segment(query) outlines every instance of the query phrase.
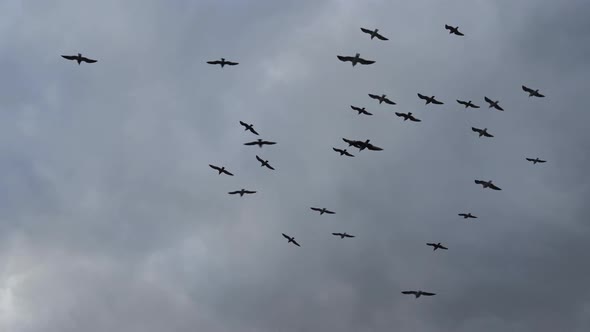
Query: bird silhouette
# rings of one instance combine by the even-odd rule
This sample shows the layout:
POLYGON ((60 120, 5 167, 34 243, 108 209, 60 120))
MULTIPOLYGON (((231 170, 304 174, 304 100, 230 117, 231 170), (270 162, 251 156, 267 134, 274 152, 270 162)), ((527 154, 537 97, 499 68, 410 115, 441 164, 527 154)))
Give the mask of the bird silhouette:
POLYGON ((323 215, 324 213, 329 214, 335 214, 335 212, 325 209, 327 208, 322 208, 312 207, 309 209, 320 212, 320 215, 323 215))
POLYGON ((338 149, 333 147, 333 150, 340 153, 341 156, 344 155, 351 157, 353 157, 355 156, 350 153, 345 149, 338 149))
POLYGON ((273 145, 277 143, 275 142, 267 141, 260 139, 256 140, 258 141, 247 142, 249 143, 244 143, 244 145, 252 146, 254 145, 258 145, 261 149, 263 145, 273 145))
POLYGON ((478 180, 476 178, 475 183, 478 184, 482 185, 483 188, 489 188, 495 190, 500 190, 502 189, 498 187, 494 184, 493 184, 491 180, 488 181, 478 180))
POLYGON ((383 36, 378 33, 379 29, 370 30, 365 28, 362 28, 361 26, 360 30, 370 35, 371 36, 371 40, 376 37, 381 40, 387 41, 389 39, 383 36))
POLYGON ((266 167, 272 170, 276 170, 269 164, 268 160, 264 160, 262 159, 257 155, 256 154, 256 159, 261 162, 261 167, 267 166, 266 167))
POLYGON ((458 31, 459 26, 455 27, 448 25, 445 24, 445 29, 448 30, 449 30, 449 34, 454 34, 458 36, 464 36, 464 34, 458 31))
POLYGON ((245 189, 241 189, 241 190, 234 191, 227 193, 231 195, 239 194, 241 198, 244 194, 253 194, 257 192, 255 191, 250 191, 245 189))
POLYGON ((93 59, 92 59, 82 56, 81 53, 76 54, 78 55, 60 55, 64 58, 70 60, 77 61, 78 65, 82 64, 81 63, 81 62, 90 63, 95 63, 98 61, 93 59))
POLYGON ((458 214, 458 215, 463 217, 464 219, 473 218, 477 218, 477 216, 475 216, 470 213, 462 213, 458 214))
POLYGON ((427 243, 428 246, 432 246, 433 247, 433 251, 436 251, 438 249, 448 250, 448 248, 440 244, 442 243, 439 242, 437 243, 427 243))
POLYGON ((398 117, 402 117, 405 119, 402 121, 410 120, 416 122, 421 122, 421 120, 416 118, 412 115, 412 112, 405 113, 401 113, 395 112, 395 113, 398 117))
POLYGON ((354 238, 356 236, 350 235, 345 232, 346 233, 331 233, 336 236, 340 236, 342 240, 343 239, 346 237, 350 238, 354 238))
POLYGON ((224 168, 226 167, 220 167, 213 165, 209 164, 210 167, 218 171, 219 173, 217 174, 221 175, 222 173, 226 174, 230 176, 231 176, 235 175, 231 173, 224 168))
POLYGON ((290 237, 287 235, 283 233, 282 232, 283 238, 284 236, 287 240, 288 238, 288 243, 292 243, 297 246, 300 247, 300 245, 296 242, 294 237, 290 237))
POLYGON ((545 163, 546 161, 547 160, 542 160, 538 158, 533 159, 531 158, 526 158, 527 161, 533 162, 533 164, 540 163, 545 163))
POLYGON ((396 103, 387 98, 385 94, 383 94, 380 96, 373 94, 368 94, 370 98, 374 99, 379 101, 379 104, 382 104, 384 101, 386 104, 395 105, 396 105, 396 103))
POLYGON ((534 90, 523 85, 522 84, 522 88, 524 91, 529 93, 529 97, 537 97, 541 98, 545 97, 544 95, 539 93, 539 89, 534 90))
POLYGON ((480 106, 478 106, 472 103, 472 101, 470 100, 467 102, 461 100, 457 100, 458 103, 466 106, 464 107, 467 108, 469 107, 474 108, 480 108, 480 106))
POLYGON ((494 101, 489 98, 486 96, 484 96, 484 100, 489 103, 489 108, 494 108, 500 111, 504 111, 504 109, 503 108, 499 106, 499 101, 494 101))
POLYGON ((419 290, 417 291, 402 291, 402 294, 411 294, 415 296, 415 298, 418 298, 422 296, 432 296, 437 295, 434 293, 426 292, 419 290))
POLYGON ((495 137, 487 132, 487 128, 481 129, 474 127, 472 127, 472 131, 475 132, 477 132, 479 135, 479 137, 485 136, 486 137, 495 137))
POLYGON ((365 107, 361 108, 354 106, 350 105, 351 109, 358 112, 358 115, 364 114, 367 115, 373 115, 373 114, 365 110, 365 107))
POLYGON ((236 62, 226 61, 225 58, 221 58, 220 60, 208 61, 207 62, 208 64, 215 65, 220 65, 222 69, 225 65, 229 66, 234 66, 240 64, 236 62))
POLYGON ((444 103, 439 101, 435 99, 435 96, 428 97, 428 96, 423 95, 419 93, 417 94, 419 98, 425 100, 425 105, 431 104, 429 103, 440 105, 444 104, 444 103))
POLYGON ((257 131, 253 129, 253 124, 248 124, 242 121, 239 121, 241 125, 245 127, 245 131, 249 131, 256 135, 259 135, 257 131))
POLYGON ((363 58, 360 57, 360 53, 356 53, 355 57, 351 56, 343 56, 337 55, 337 57, 340 61, 345 62, 351 62, 353 67, 360 63, 360 64, 365 65, 369 65, 375 63, 375 61, 371 60, 367 60, 363 58))

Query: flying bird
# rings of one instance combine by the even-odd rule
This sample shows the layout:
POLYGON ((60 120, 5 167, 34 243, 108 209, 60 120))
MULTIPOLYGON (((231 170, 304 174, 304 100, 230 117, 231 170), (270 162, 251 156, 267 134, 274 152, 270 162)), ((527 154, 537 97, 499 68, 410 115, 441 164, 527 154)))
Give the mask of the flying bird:
POLYGON ((421 120, 416 118, 412 115, 412 112, 405 113, 401 113, 395 112, 395 113, 398 117, 402 117, 405 119, 402 121, 410 120, 416 122, 421 122, 421 120))
POLYGON ((240 124, 245 127, 245 131, 249 131, 256 135, 259 135, 253 127, 253 124, 248 124, 242 121, 240 121, 240 124))
POLYGON ((358 115, 364 114, 367 115, 373 115, 373 114, 365 110, 365 107, 361 108, 354 106, 351 105, 350 107, 354 110, 358 112, 358 115))
POLYGON ((378 33, 379 29, 371 30, 364 28, 361 27, 360 29, 365 33, 369 34, 371 36, 371 40, 376 37, 381 40, 387 41, 389 39, 383 36, 378 33))
POLYGON ((493 108, 492 107, 500 111, 504 111, 504 109, 503 108, 499 106, 499 101, 493 101, 486 96, 484 96, 484 100, 489 103, 489 108, 493 108))
POLYGON ((416 297, 414 298, 418 298, 421 296, 431 296, 436 295, 435 293, 425 292, 424 292, 420 290, 416 291, 402 291, 402 294, 412 294, 416 297))
POLYGON ((234 66, 240 64, 236 62, 226 61, 225 58, 221 58, 221 60, 209 61, 207 61, 208 64, 215 65, 220 65, 222 69, 225 65, 232 66, 234 66))
POLYGON ((262 159, 257 155, 256 154, 256 159, 261 162, 261 167, 267 166, 266 167, 272 170, 276 170, 269 164, 268 160, 264 160, 262 159))
POLYGON ((226 167, 220 167, 213 165, 209 164, 210 167, 218 171, 219 173, 217 174, 221 175, 222 173, 226 174, 230 176, 231 176, 235 175, 231 173, 224 168, 226 167))
POLYGON ((76 54, 78 55, 60 55, 65 59, 77 61, 78 65, 82 64, 81 63, 81 62, 90 63, 94 63, 98 60, 90 59, 81 55, 81 53, 76 54))
POLYGON ((324 213, 331 214, 335 214, 335 212, 328 210, 325 208, 320 208, 312 207, 309 209, 320 212, 320 215, 323 215, 324 213))
POLYGON ((344 155, 351 157, 353 157, 355 156, 350 153, 345 149, 341 149, 333 148, 334 151, 339 152, 341 156, 344 155))
POLYGON ((463 217, 464 219, 473 218, 477 218, 477 216, 475 216, 470 213, 462 213, 458 214, 458 215, 463 217))
POLYGON ((480 106, 478 106, 472 103, 472 101, 470 100, 467 102, 461 100, 457 100, 458 103, 466 106, 464 107, 467 108, 469 107, 474 108, 480 108, 480 106))
POLYGON ((228 194, 232 195, 237 194, 239 194, 241 198, 244 194, 253 194, 257 192, 255 191, 250 191, 245 189, 241 189, 241 190, 229 192, 228 194))
POLYGON ((258 145, 261 149, 263 145, 273 145, 277 143, 275 142, 267 141, 260 139, 256 140, 258 141, 247 142, 249 143, 244 143, 244 145, 252 146, 253 145, 258 145))
POLYGON ((448 250, 448 248, 440 244, 442 243, 439 242, 437 243, 427 243, 428 246, 432 246, 433 247, 433 251, 437 250, 438 249, 448 250))
POLYGON ((540 163, 545 163, 546 161, 547 160, 542 160, 538 158, 533 159, 531 158, 526 158, 527 161, 533 162, 533 164, 540 163))
POLYGON ((419 93, 417 94, 419 98, 424 100, 426 101, 425 105, 427 105, 430 103, 431 103, 439 105, 445 104, 444 103, 439 101, 435 99, 435 96, 430 96, 432 97, 425 96, 419 93))
POLYGON ((395 105, 396 105, 396 103, 387 98, 385 94, 383 94, 380 96, 373 94, 368 94, 370 98, 374 99, 379 101, 379 104, 382 104, 384 101, 386 104, 395 105))
POLYGON ((341 238, 342 239, 346 237, 350 238, 354 238, 356 236, 350 235, 345 232, 346 233, 331 233, 336 236, 340 236, 341 238))
POLYGON ((342 139, 351 146, 357 147, 360 151, 367 149, 375 151, 379 151, 383 150, 383 149, 372 144, 371 145, 369 138, 365 141, 349 140, 345 138, 342 139))
POLYGON ((460 36, 464 36, 464 34, 460 32, 459 32, 458 28, 460 27, 456 26, 458 27, 453 27, 445 24, 445 29, 449 30, 449 34, 454 34, 460 36))
POLYGON ((288 238, 288 243, 292 243, 297 246, 300 247, 300 245, 295 241, 294 237, 290 237, 287 235, 283 233, 282 232, 283 238, 284 236, 287 240, 288 238))
POLYGON ((487 132, 487 128, 481 129, 473 127, 472 126, 472 131, 475 132, 479 133, 479 137, 485 136, 486 137, 495 137, 492 135, 487 132))
POLYGON ((522 84, 522 88, 524 91, 529 93, 529 97, 541 97, 539 98, 545 97, 544 95, 539 93, 539 89, 534 90, 523 85, 522 84))
POLYGON ((478 184, 482 185, 483 188, 489 188, 495 190, 500 190, 502 189, 498 187, 494 184, 493 184, 491 180, 488 181, 478 180, 476 178, 475 183, 478 184))
POLYGON ((345 62, 351 62, 353 67, 357 64, 359 63, 363 65, 369 65, 375 63, 375 61, 371 60, 367 60, 360 57, 360 53, 356 53, 355 57, 349 56, 343 56, 337 55, 337 57, 340 61, 345 62))

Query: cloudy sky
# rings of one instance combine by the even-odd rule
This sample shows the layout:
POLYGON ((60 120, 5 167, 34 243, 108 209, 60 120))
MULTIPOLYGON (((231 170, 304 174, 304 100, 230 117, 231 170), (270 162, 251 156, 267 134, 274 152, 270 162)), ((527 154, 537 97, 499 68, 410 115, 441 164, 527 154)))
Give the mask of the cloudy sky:
POLYGON ((590 144, 586 98, 590 68, 590 5, 587 1, 503 0, 494 1, 212 0, 191 1, 121 0, 4 0, 0 2, 0 220, 0 330, 10 332, 147 332, 444 331, 576 331, 590 330, 589 237, 588 212, 590 144), (355 158, 340 157, 331 147, 345 148, 344 138, 370 140, 385 150, 378 152, 351 150, 355 158), (240 127, 239 120, 254 124, 262 138, 279 142, 261 149, 242 145, 257 137, 240 127), (339 62, 335 56, 357 54, 377 61, 369 67, 339 62), (79 66, 59 56, 79 52, 99 61, 79 66), (399 293, 410 288, 436 292, 437 296, 416 299, 399 293), (204 63, 221 57, 240 62, 240 66, 221 68, 204 63), (372 40, 358 28, 378 28, 390 41, 372 40), (426 107, 416 93, 436 96, 446 104, 426 107), (503 191, 483 190, 473 179, 493 180, 503 191), (366 94, 387 94, 397 105, 380 105, 366 94), (523 84, 540 90, 547 98, 530 98, 520 89, 523 84), (403 122, 394 112, 413 112, 422 122, 403 122), (478 138, 470 126, 488 128, 495 138, 478 138), (499 101, 505 112, 487 109, 483 96, 499 101), (219 176, 207 164, 226 166, 235 176, 219 176), (226 192, 244 188, 258 191, 254 196, 230 196, 226 192), (458 25, 465 37, 449 36, 444 24, 458 25), (472 100, 483 108, 465 110, 455 100, 472 100), (433 252, 426 242, 443 242, 450 250, 433 252), (358 116, 349 105, 366 107, 374 116, 358 116), (269 160, 277 171, 261 168, 255 154, 269 160), (310 206, 327 207, 337 214, 319 216, 310 206), (288 244, 280 233, 294 235, 301 248, 288 244), (357 238, 340 240, 331 232, 348 232, 357 238), (469 211, 480 218, 466 221, 456 214, 469 211), (547 159, 547 164, 530 164, 524 157, 547 159))

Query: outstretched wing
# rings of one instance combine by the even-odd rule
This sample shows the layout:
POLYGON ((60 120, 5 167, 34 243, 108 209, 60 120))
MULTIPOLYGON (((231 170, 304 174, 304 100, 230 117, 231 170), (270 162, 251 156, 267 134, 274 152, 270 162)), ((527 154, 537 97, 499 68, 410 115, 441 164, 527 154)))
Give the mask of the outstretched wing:
POLYGON ((494 137, 494 136, 486 132, 483 132, 483 135, 486 137, 494 137))
POLYGON ((237 65, 240 63, 227 61, 226 60, 225 64, 231 66, 237 65))
POLYGON ((363 111, 361 112, 367 115, 373 115, 373 114, 367 111, 363 111))
POLYGON ((354 106, 350 105, 351 109, 353 109, 353 110, 361 112, 362 110, 361 108, 354 106))
POLYGON ((369 65, 375 63, 375 61, 371 60, 364 59, 362 58, 358 58, 358 63, 365 65, 369 65))
POLYGON ((370 98, 379 100, 381 97, 373 94, 368 94, 370 98))
POLYGON ((268 145, 273 145, 277 143, 275 142, 267 141, 263 141, 262 143, 268 145))
POLYGON ((441 105, 445 103, 439 101, 435 99, 433 99, 432 102, 434 104, 441 105))
POLYGON ((484 100, 489 103, 491 104, 494 102, 486 96, 484 96, 484 100))
POLYGON ((250 130, 253 134, 258 135, 260 134, 253 128, 250 128, 250 130))
POLYGON ((274 170, 275 170, 275 168, 268 164, 266 165, 269 169, 274 170))
POLYGON ((84 57, 81 57, 81 61, 88 63, 94 63, 98 61, 96 60, 84 57))
POLYGON ((240 193, 240 191, 231 191, 233 192, 229 192, 227 193, 231 195, 240 193))
POLYGON ((364 32, 370 34, 374 31, 368 30, 370 29, 362 28, 363 27, 359 28, 364 32))
POLYGON ((337 55, 337 58, 341 61, 345 62, 349 61, 353 61, 354 57, 348 56, 343 56, 337 55))
POLYGON ((474 108, 479 108, 481 107, 474 104, 471 104, 471 107, 474 108))
POLYGON ((405 294, 417 294, 417 292, 415 291, 403 291, 400 293, 405 294))
POLYGON ((446 24, 445 25, 445 29, 450 30, 452 30, 452 27, 446 24))
POLYGON ((448 248, 444 246, 441 245, 439 248, 441 249, 448 250, 448 248))
POLYGON ((217 65, 217 64, 221 64, 221 61, 217 60, 213 61, 207 61, 208 64, 217 65))
POLYGON ((230 176, 234 176, 234 174, 226 170, 223 170, 223 174, 224 173, 230 176))
POLYGON ((421 122, 421 120, 416 118, 412 116, 410 116, 409 119, 414 122, 421 122))
POLYGON ((64 58, 70 60, 76 60, 77 58, 77 56, 73 56, 69 55, 71 56, 65 55, 60 55, 64 58))
POLYGON ((468 103, 464 101, 459 100, 455 100, 460 104, 464 105, 468 105, 468 103))
POLYGON ((426 243, 428 247, 429 246, 433 246, 434 248, 435 244, 433 243, 426 243))
POLYGON ((422 292, 422 295, 427 296, 432 296, 437 294, 434 293, 426 292, 422 292))
POLYGON ((544 163, 547 161, 545 160, 537 160, 538 163, 544 163))
POLYGON ((345 155, 350 157, 354 157, 354 155, 353 155, 347 151, 344 151, 344 153, 345 155))
POLYGON ((472 131, 475 132, 481 133, 482 131, 482 130, 478 128, 472 127, 472 131))
POLYGON ((454 33, 459 36, 464 36, 464 34, 459 31, 458 32, 458 28, 454 33))
POLYGON ((256 154, 256 158, 259 162, 263 163, 265 161, 263 160, 257 155, 256 154))
POLYGON ((504 109, 498 105, 496 105, 495 108, 500 111, 504 111, 504 109))
POLYGON ((500 190, 502 189, 493 184, 490 184, 489 188, 493 189, 494 190, 500 190))
POLYGON ((334 148, 332 149, 336 152, 343 153, 344 151, 340 149, 334 148))
POLYGON ((424 100, 428 100, 429 98, 419 93, 417 94, 419 98, 424 100))
POLYGON ((347 234, 343 235, 346 237, 352 238, 356 237, 353 235, 347 234))
POLYGON ((383 102, 387 103, 385 104, 396 105, 396 103, 387 98, 383 98, 383 102))
POLYGON ((335 214, 335 212, 327 210, 325 210, 325 213, 330 214, 335 214))
POLYGON ((249 194, 253 194, 257 192, 255 191, 251 191, 245 190, 244 193, 249 194))
POLYGON ((467 217, 467 214, 463 213, 461 213, 457 215, 464 217, 467 217))
POLYGON ((297 242, 293 239, 294 240, 291 240, 293 243, 295 245, 299 247, 300 247, 299 243, 297 242))
POLYGON ((523 85, 522 84, 522 89, 526 92, 531 93, 535 92, 533 90, 523 85))
POLYGON ((404 113, 395 112, 395 114, 399 117, 404 117, 407 115, 404 113))
POLYGON ((340 233, 332 233, 332 235, 338 236, 342 236, 344 234, 340 233))
POLYGON ((321 209, 319 208, 312 207, 309 209, 316 211, 321 212, 321 209))
POLYGON ((380 151, 384 149, 381 148, 376 146, 369 143, 369 144, 366 145, 366 149, 367 148, 370 150, 376 151, 380 151))
POLYGON ((210 167, 214 169, 219 171, 221 169, 219 167, 209 164, 210 167))
POLYGON ((291 238, 287 235, 283 233, 282 232, 282 236, 286 238, 286 239, 290 239, 291 238))
POLYGON ((481 184, 480 185, 487 183, 485 181, 479 180, 475 180, 476 185, 477 184, 481 184))
POLYGON ((386 41, 389 39, 383 36, 378 33, 375 34, 375 35, 378 39, 386 41))
POLYGON ((244 143, 244 145, 249 145, 249 146, 258 144, 258 142, 257 141, 253 141, 253 142, 244 143))
POLYGON ((240 121, 239 122, 240 124, 245 127, 248 127, 248 124, 244 123, 246 122, 240 121))

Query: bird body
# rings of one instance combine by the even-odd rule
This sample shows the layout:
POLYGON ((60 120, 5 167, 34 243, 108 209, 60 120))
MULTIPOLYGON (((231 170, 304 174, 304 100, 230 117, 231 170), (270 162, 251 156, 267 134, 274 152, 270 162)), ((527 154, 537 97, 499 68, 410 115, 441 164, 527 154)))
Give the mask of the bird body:
POLYGON ((225 58, 221 58, 220 60, 208 61, 207 62, 208 64, 215 65, 220 65, 222 69, 225 65, 232 66, 234 66, 240 64, 236 62, 226 61, 225 58))
POLYGON ((351 62, 353 67, 357 64, 368 65, 375 63, 375 61, 371 60, 367 60, 360 57, 360 53, 356 53, 355 57, 349 56, 343 56, 337 55, 337 57, 340 61, 345 62, 351 62))
POLYGON ((80 65, 82 61, 83 62, 90 63, 94 63, 98 60, 90 59, 81 55, 81 53, 76 54, 78 55, 62 55, 62 57, 66 59, 71 60, 77 61, 78 65, 80 65))

